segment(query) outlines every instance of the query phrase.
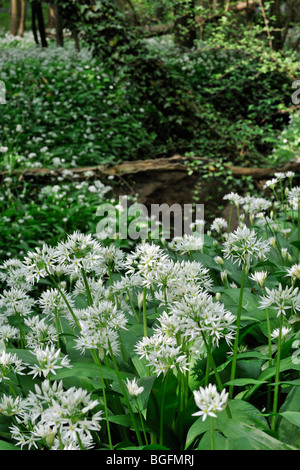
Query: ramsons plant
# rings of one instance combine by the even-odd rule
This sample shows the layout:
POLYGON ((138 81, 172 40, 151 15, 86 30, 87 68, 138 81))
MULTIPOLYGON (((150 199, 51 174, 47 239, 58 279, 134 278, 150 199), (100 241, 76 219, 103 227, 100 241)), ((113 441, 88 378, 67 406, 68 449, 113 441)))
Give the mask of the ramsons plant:
POLYGON ((293 185, 294 173, 279 173, 265 185, 271 192, 267 199, 231 193, 225 196, 238 211, 239 225, 235 231, 230 232, 230 225, 217 218, 206 231, 201 246, 193 236, 167 241, 140 240, 126 249, 103 240, 101 233, 87 234, 76 231, 52 245, 46 243, 20 257, 9 257, 0 266, 0 278, 4 287, 0 296, 0 378, 1 448, 42 450, 137 449, 201 450, 206 449, 283 449, 296 450, 300 448, 299 377, 299 318, 300 304, 299 281, 299 249, 300 188, 293 185))

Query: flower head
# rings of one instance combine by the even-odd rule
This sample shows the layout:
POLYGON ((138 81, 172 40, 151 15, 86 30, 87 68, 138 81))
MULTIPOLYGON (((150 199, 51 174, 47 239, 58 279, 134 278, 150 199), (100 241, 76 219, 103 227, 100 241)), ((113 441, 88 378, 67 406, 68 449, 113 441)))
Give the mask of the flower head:
POLYGON ((217 417, 216 412, 220 412, 224 410, 227 404, 228 397, 228 393, 226 393, 225 389, 219 394, 215 385, 209 384, 206 388, 200 387, 200 389, 193 392, 196 405, 201 410, 194 413, 193 416, 202 416, 202 421, 206 420, 207 416, 217 417))

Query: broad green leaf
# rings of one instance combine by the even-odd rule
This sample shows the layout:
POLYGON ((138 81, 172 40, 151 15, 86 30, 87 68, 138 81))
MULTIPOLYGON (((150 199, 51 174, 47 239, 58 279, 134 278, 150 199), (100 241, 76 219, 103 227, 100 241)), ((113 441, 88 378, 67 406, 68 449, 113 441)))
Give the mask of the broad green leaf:
POLYGON ((297 448, 284 443, 276 439, 269 435, 265 432, 246 423, 239 421, 235 419, 228 419, 220 428, 221 432, 228 438, 243 438, 248 440, 251 446, 252 450, 297 450, 297 448))
POLYGON ((20 448, 12 444, 5 441, 0 440, 0 450, 5 451, 5 450, 9 451, 14 450, 21 450, 20 448))
POLYGON ((300 412, 292 411, 283 411, 285 412, 280 412, 279 415, 287 419, 288 421, 297 426, 300 427, 300 412))
POLYGON ((227 386, 231 385, 238 386, 243 386, 257 384, 262 384, 267 382, 263 380, 252 379, 250 378, 238 378, 233 380, 228 381, 223 385, 227 386))

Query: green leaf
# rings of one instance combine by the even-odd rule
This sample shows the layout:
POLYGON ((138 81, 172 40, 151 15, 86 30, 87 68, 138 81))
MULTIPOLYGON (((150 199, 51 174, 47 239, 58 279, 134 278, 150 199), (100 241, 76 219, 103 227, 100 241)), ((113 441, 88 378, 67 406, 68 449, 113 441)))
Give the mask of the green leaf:
POLYGON ((5 450, 9 451, 14 450, 21 450, 21 449, 14 445, 5 441, 0 440, 0 450, 6 451, 5 450))
POLYGON ((278 440, 267 434, 267 433, 248 424, 234 419, 228 419, 226 423, 223 423, 220 429, 224 436, 230 438, 244 438, 250 443, 252 450, 297 450, 297 448, 284 443, 278 440))
POLYGON ((279 415, 287 419, 288 421, 297 426, 300 427, 300 412, 292 411, 283 411, 285 412, 280 412, 279 415))
POLYGON ((223 384, 227 386, 230 385, 239 386, 243 386, 257 384, 262 384, 267 382, 263 380, 262 380, 247 378, 238 378, 236 379, 225 382, 227 383, 223 384))

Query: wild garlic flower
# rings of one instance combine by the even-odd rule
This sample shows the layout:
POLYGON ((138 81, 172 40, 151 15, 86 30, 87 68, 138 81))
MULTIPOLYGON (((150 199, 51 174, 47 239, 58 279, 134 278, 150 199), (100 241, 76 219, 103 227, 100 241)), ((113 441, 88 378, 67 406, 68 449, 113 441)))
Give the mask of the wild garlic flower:
POLYGON ((20 315, 25 317, 32 313, 32 309, 35 303, 35 300, 29 296, 26 292, 20 289, 14 288, 9 289, 11 290, 4 290, 2 295, 0 293, 0 308, 3 307, 5 315, 8 316, 20 315))
MULTIPOLYGON (((271 334, 271 338, 274 340, 278 339, 280 335, 280 328, 275 328, 271 334)), ((292 331, 291 328, 285 327, 283 326, 281 330, 281 338, 283 338, 288 335, 288 333, 292 331)))
POLYGON ((199 349, 203 349, 203 343, 202 334, 210 338, 213 345, 218 345, 220 340, 224 338, 226 342, 230 345, 235 335, 235 317, 230 311, 226 310, 223 304, 214 300, 212 296, 203 291, 199 291, 194 297, 185 296, 181 299, 171 304, 170 309, 170 313, 176 317, 175 323, 182 336, 189 341, 195 341, 199 349))
POLYGON ((45 318, 39 319, 41 318, 37 314, 31 318, 25 319, 24 323, 29 329, 25 335, 26 344, 29 349, 35 349, 39 347, 55 344, 58 340, 58 334, 56 328, 52 324, 47 324, 45 318))
POLYGON ((242 227, 238 227, 234 232, 229 234, 228 239, 224 242, 223 246, 223 250, 225 259, 231 258, 234 263, 236 262, 240 265, 246 265, 247 268, 249 268, 253 258, 257 258, 260 260, 266 259, 268 252, 270 248, 268 241, 264 241, 258 238, 254 230, 250 230, 246 225, 242 227))
POLYGON ((300 187, 298 186, 296 187, 291 188, 293 189, 288 190, 287 197, 288 202, 291 207, 295 210, 297 210, 300 203, 300 187))
POLYGON ((76 232, 72 233, 74 234, 68 235, 67 240, 59 243, 55 249, 55 254, 59 264, 59 269, 67 274, 79 273, 82 269, 87 273, 94 271, 99 264, 102 258, 102 254, 101 245, 95 240, 94 240, 90 234, 86 235, 76 232))
POLYGON ((192 416, 202 416, 202 421, 206 421, 207 415, 215 418, 217 417, 216 413, 224 410, 227 404, 229 394, 228 394, 224 388, 220 394, 215 385, 209 384, 206 388, 200 387, 200 390, 194 390, 193 392, 196 405, 200 410, 192 414, 192 416))
POLYGON ((4 322, 0 327, 0 341, 3 341, 6 345, 13 341, 21 339, 20 338, 20 332, 18 328, 14 327, 9 324, 4 322))
POLYGON ((300 264, 294 264, 294 265, 287 269, 287 277, 291 277, 291 281, 294 283, 297 279, 300 279, 300 264))
POLYGON ((23 400, 23 398, 19 396, 16 397, 8 396, 4 394, 1 396, 0 403, 0 413, 6 416, 11 416, 23 414, 26 409, 26 400, 23 400))
POLYGON ((29 365, 25 363, 24 364, 22 360, 18 358, 17 354, 13 353, 7 353, 3 350, 0 356, 0 384, 3 379, 6 380, 10 380, 10 375, 11 373, 21 375, 25 375, 24 369, 29 365))
POLYGON ((127 274, 139 274, 143 279, 147 279, 147 275, 151 274, 164 262, 169 259, 169 257, 166 252, 157 245, 146 242, 142 242, 136 246, 135 250, 128 254, 124 262, 124 267, 127 274))
POLYGON ((260 198, 251 196, 245 196, 243 204, 243 208, 245 212, 251 215, 265 212, 272 207, 272 202, 264 198, 260 198))
POLYGON ((55 272, 57 260, 56 255, 54 249, 44 244, 42 248, 37 247, 34 252, 28 252, 23 262, 26 280, 32 283, 39 282, 40 278, 44 278, 51 274, 55 272))
POLYGON ((254 273, 250 274, 249 278, 253 281, 255 282, 262 288, 264 287, 266 279, 268 275, 268 272, 264 271, 255 271, 254 273))
POLYGON ((97 349, 100 358, 103 359, 104 354, 109 354, 109 345, 110 345, 114 355, 118 355, 120 346, 119 334, 118 332, 120 328, 125 329, 128 321, 124 313, 121 311, 110 301, 103 300, 96 303, 91 307, 78 311, 78 318, 81 328, 79 335, 75 341, 76 345, 75 348, 80 350, 83 354, 88 349, 97 349))
MULTIPOLYGON (((66 304, 60 292, 55 288, 50 288, 42 292, 40 296, 39 295, 38 303, 41 308, 43 314, 52 318, 55 317, 55 313, 60 314, 66 312, 67 308, 66 304)), ((68 302, 71 307, 75 307, 74 301, 72 297, 65 289, 61 288, 62 292, 67 299, 68 302)))
POLYGON ((279 181, 277 178, 273 178, 271 179, 266 181, 263 187, 264 189, 269 188, 274 190, 275 188, 275 187, 279 181))
POLYGON ((191 234, 193 235, 186 234, 182 235, 184 236, 178 237, 174 237, 172 241, 169 244, 170 249, 171 249, 180 253, 181 254, 185 254, 194 251, 202 252, 204 244, 204 240, 202 235, 200 234, 191 234))
POLYGON ((101 247, 101 262, 98 267, 97 265, 95 270, 96 274, 101 274, 106 273, 109 271, 114 272, 118 272, 124 269, 125 252, 112 243, 110 246, 101 247))
POLYGON ((177 368, 182 372, 189 370, 189 366, 187 356, 183 352, 181 346, 177 346, 175 338, 169 337, 158 333, 150 337, 145 337, 135 345, 135 352, 142 358, 145 357, 148 366, 152 369, 154 374, 158 376, 162 373, 165 376, 169 370, 177 368))
POLYGON ((227 221, 223 218, 222 217, 219 217, 215 218, 210 228, 211 231, 215 231, 219 234, 223 233, 221 232, 227 229, 228 225, 227 221))
POLYGON ((10 429, 12 437, 21 448, 31 449, 31 447, 39 448, 41 447, 53 450, 69 447, 76 449, 89 449, 94 447, 92 431, 99 431, 101 427, 100 423, 103 418, 103 411, 93 411, 98 405, 98 400, 93 400, 90 393, 83 389, 74 387, 64 390, 62 381, 50 383, 48 380, 42 382, 40 387, 35 384, 35 392, 30 391, 28 397, 23 400, 21 412, 18 415, 16 422, 10 429))
POLYGON ((34 351, 31 351, 36 357, 38 364, 32 365, 30 367, 31 371, 27 374, 32 374, 34 378, 38 376, 43 376, 45 379, 51 373, 56 375, 56 370, 66 367, 67 368, 71 368, 72 366, 68 357, 66 356, 61 357, 61 349, 56 349, 55 345, 51 344, 50 346, 48 345, 44 348, 41 346, 37 347, 34 351))
POLYGON ((126 384, 126 386, 129 394, 131 397, 136 398, 144 391, 144 387, 139 387, 135 377, 131 382, 127 377, 126 384))
POLYGON ((285 315, 292 310, 296 312, 300 311, 300 296, 298 288, 288 287, 287 285, 284 290, 280 283, 277 289, 272 289, 265 288, 266 294, 261 297, 259 304, 259 309, 265 309, 271 307, 277 310, 277 317, 281 314, 285 315))
POLYGON ((236 193, 232 192, 223 197, 223 200, 227 200, 232 204, 233 204, 238 207, 243 203, 244 199, 243 197, 236 193))
POLYGON ((5 261, 0 267, 0 281, 5 282, 8 287, 12 288, 16 288, 26 292, 30 291, 32 288, 32 284, 27 281, 23 264, 21 260, 14 258, 12 258, 5 261))

